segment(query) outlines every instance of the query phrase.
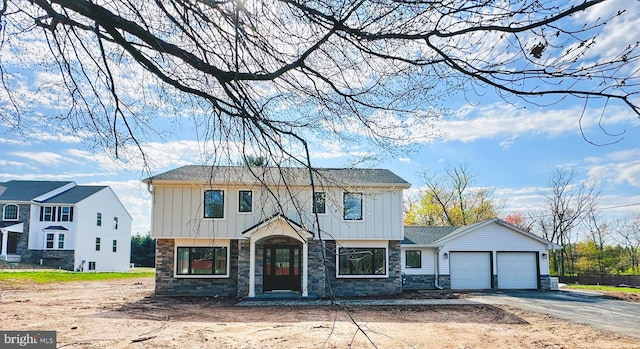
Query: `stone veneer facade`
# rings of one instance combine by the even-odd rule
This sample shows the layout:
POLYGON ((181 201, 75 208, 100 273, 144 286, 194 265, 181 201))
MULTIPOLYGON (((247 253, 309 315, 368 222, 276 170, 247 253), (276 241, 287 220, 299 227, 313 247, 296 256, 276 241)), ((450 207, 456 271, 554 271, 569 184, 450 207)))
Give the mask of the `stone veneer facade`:
MULTIPOLYGON (((249 272, 250 246, 248 240, 232 240, 230 246, 231 252, 230 274, 228 278, 174 278, 175 261, 174 257, 175 245, 173 239, 158 239, 156 246, 156 295, 178 295, 215 296, 235 298, 240 298, 248 295, 249 285, 249 272)), ((389 246, 389 274, 387 278, 368 279, 364 278, 336 278, 336 272, 335 241, 321 242, 317 240, 310 240, 308 248, 308 295, 328 299, 331 289, 335 297, 386 295, 402 293, 402 284, 400 276, 400 246, 399 241, 390 241, 389 246), (323 245, 327 260, 326 269, 322 258, 323 245), (330 289, 326 278, 332 283, 330 289)), ((282 243, 282 241, 256 242, 256 263, 255 288, 256 294, 262 293, 262 249, 263 243, 282 243)))
MULTIPOLYGON (((329 298, 331 291, 337 297, 380 296, 399 294, 406 290, 437 289, 435 285, 435 275, 401 275, 400 254, 400 241, 390 241, 388 249, 389 275, 385 278, 336 278, 336 241, 327 241, 309 240, 308 245, 308 295, 329 298), (326 269, 322 257, 323 248, 326 256, 326 269)), ((248 295, 249 287, 249 274, 250 246, 248 240, 232 240, 230 244, 230 273, 228 278, 174 278, 175 261, 174 256, 175 247, 173 239, 158 239, 156 247, 156 294, 165 295, 216 296, 234 298, 241 298, 248 295)), ((256 263, 255 288, 256 294, 262 294, 262 247, 265 241, 256 243, 256 263)), ((450 289, 450 275, 438 275, 439 285, 442 289, 450 289)), ((540 290, 550 290, 550 275, 540 275, 540 290)), ((271 240, 265 243, 279 243, 283 242, 271 240)), ((493 287, 498 287, 495 281, 493 287)))

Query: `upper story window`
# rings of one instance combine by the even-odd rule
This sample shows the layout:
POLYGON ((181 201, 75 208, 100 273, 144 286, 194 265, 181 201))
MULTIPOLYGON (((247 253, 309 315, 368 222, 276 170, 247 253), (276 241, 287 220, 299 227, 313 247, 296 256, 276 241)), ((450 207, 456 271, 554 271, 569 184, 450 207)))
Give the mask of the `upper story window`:
POLYGON ((240 190, 239 193, 239 203, 238 212, 244 213, 248 213, 252 212, 252 191, 250 190, 240 190))
POLYGON ((14 204, 8 204, 3 207, 3 220, 18 220, 19 210, 19 209, 18 205, 14 204))
POLYGON ((405 264, 406 268, 421 268, 421 251, 419 250, 407 250, 405 254, 405 264))
POLYGON ((324 214, 326 213, 326 193, 324 192, 314 192, 313 195, 313 213, 324 214))
POLYGON ((96 251, 100 251, 101 247, 101 239, 100 237, 96 237, 95 242, 95 249, 96 251))
POLYGON ((224 218, 224 190, 206 190, 204 193, 204 218, 224 218))
POLYGON ((112 252, 117 252, 117 240, 113 240, 112 243, 112 252))
POLYGON ((96 222, 97 226, 101 226, 102 224, 102 213, 98 212, 97 211, 96 222))
POLYGON ((113 220, 113 229, 116 229, 117 231, 118 227, 118 217, 114 217, 113 220))
POLYGON ((353 193, 345 192, 343 198, 343 216, 344 220, 363 220, 363 204, 362 199, 363 197, 362 193, 353 193))
POLYGON ((66 222, 71 221, 72 221, 71 215, 72 213, 71 207, 67 206, 62 206, 60 209, 60 221, 66 222))
POLYGON ((40 206, 40 221, 55 222, 53 221, 68 222, 73 222, 73 207, 69 206, 40 206))
POLYGON ((54 207, 50 206, 46 206, 48 207, 41 207, 41 221, 54 221, 55 216, 54 213, 54 207))

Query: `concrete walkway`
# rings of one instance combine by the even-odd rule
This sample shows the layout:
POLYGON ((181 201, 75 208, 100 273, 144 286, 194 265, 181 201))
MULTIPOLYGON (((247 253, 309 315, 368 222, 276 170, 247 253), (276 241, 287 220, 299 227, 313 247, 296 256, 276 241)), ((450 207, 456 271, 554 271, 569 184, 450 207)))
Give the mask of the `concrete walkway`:
MULTIPOLYGON (((333 302, 343 306, 382 306, 405 305, 471 305, 480 303, 467 299, 340 299, 333 302)), ((235 306, 250 307, 287 306, 328 306, 332 304, 329 300, 319 299, 288 299, 266 300, 254 300, 246 299, 238 302, 235 306)))

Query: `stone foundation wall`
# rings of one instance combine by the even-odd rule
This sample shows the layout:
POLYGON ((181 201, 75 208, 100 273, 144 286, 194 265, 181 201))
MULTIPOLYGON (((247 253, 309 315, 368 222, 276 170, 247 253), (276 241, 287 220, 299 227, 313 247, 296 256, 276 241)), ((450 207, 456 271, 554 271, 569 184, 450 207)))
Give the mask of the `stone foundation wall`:
POLYGON ((403 291, 412 290, 424 290, 437 289, 435 286, 435 275, 422 275, 404 274, 402 277, 402 281, 403 291))
POLYGON ((551 288, 551 276, 549 275, 540 275, 539 278, 539 289, 542 290, 550 290, 551 288))
POLYGON ((36 264, 40 264, 42 261, 42 265, 52 268, 73 271, 75 270, 74 262, 75 262, 75 250, 27 250, 22 257, 22 262, 26 262, 36 264))
POLYGON ((174 258, 175 244, 173 239, 158 239, 156 246, 156 276, 155 291, 157 295, 181 295, 204 296, 214 296, 234 298, 238 296, 238 240, 231 240, 230 247, 230 273, 228 278, 174 278, 175 259, 174 258))

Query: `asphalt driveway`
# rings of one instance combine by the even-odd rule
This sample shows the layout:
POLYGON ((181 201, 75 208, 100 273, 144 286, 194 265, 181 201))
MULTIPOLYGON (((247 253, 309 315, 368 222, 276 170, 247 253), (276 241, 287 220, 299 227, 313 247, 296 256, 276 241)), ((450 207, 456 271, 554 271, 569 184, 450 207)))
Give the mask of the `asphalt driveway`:
POLYGON ((596 293, 569 291, 553 291, 549 292, 535 291, 500 291, 502 292, 474 294, 469 300, 486 304, 502 304, 521 309, 550 315, 576 323, 585 324, 599 329, 633 337, 640 338, 640 304, 607 299, 596 293))

